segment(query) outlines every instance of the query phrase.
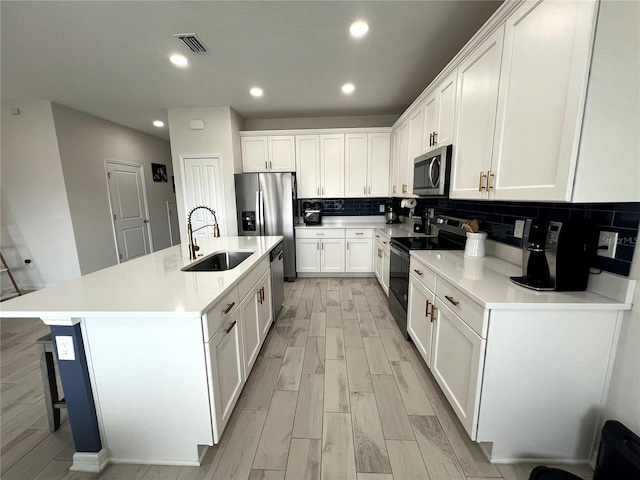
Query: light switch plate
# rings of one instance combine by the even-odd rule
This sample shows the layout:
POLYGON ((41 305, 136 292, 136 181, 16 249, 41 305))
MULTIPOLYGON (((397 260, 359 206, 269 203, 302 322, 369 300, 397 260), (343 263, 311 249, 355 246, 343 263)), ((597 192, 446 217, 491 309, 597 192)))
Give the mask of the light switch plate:
POLYGON ((515 223, 513 236, 517 238, 523 238, 525 222, 524 220, 516 220, 515 223))
POLYGON ((69 336, 55 336, 56 344, 57 354, 58 360, 75 360, 75 354, 73 341, 73 337, 69 336))
POLYGON ((379 205, 379 211, 380 213, 384 213, 385 211, 385 206, 383 205, 379 205))
POLYGON ((614 232, 600 231, 599 234, 598 246, 597 255, 609 258, 615 258, 616 251, 618 239, 618 233, 614 232))

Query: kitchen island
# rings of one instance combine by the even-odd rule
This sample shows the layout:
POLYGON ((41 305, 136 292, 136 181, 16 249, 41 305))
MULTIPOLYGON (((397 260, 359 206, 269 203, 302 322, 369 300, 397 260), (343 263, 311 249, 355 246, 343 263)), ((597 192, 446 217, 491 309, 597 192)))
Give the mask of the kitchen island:
POLYGON ((100 471, 108 462, 150 464, 198 465, 207 447, 218 442, 272 322, 269 252, 283 239, 279 236, 210 238, 200 244, 203 255, 225 250, 242 250, 254 253, 232 270, 212 272, 185 272, 180 269, 190 264, 186 246, 176 246, 39 291, 2 303, 1 317, 38 317, 51 326, 53 338, 66 337, 73 342, 73 359, 58 360, 77 452, 72 470, 100 471), (96 422, 95 432, 86 426, 96 422), (84 441, 93 434, 97 438, 84 441))

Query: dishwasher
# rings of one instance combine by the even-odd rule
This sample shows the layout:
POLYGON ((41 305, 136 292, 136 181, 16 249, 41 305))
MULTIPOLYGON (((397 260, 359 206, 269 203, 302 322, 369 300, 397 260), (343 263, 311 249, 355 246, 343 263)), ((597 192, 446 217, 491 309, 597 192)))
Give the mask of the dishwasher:
POLYGON ((281 242, 270 252, 271 281, 273 321, 275 322, 284 302, 284 288, 283 243, 281 242))

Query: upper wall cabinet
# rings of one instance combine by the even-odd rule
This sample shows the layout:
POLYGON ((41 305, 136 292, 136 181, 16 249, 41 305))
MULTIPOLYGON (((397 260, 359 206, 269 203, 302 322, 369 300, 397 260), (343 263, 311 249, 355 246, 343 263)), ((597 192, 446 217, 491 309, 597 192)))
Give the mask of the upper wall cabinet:
POLYGON ((570 200, 573 176, 578 152, 578 142, 585 101, 597 2, 526 1, 506 20, 492 165, 492 169, 487 174, 486 188, 493 199, 552 201, 570 200), (495 183, 491 180, 495 172, 495 183))
POLYGON ((393 180, 391 186, 391 192, 393 196, 402 196, 408 194, 410 188, 412 189, 412 182, 410 187, 409 172, 413 178, 413 164, 409 169, 409 134, 410 128, 409 121, 405 120, 394 130, 393 163, 393 180))
POLYGON ((470 54, 460 65, 458 69, 457 102, 457 122, 455 130, 451 181, 450 186, 450 198, 478 199, 486 197, 487 172, 491 171, 491 164, 502 52, 504 26, 501 26, 470 54))
POLYGON ((388 178, 390 158, 390 133, 353 133, 345 135, 345 197, 353 197, 357 198, 368 197, 388 197, 388 178))
POLYGON ((345 156, 344 145, 345 134, 325 134, 323 135, 296 135, 296 164, 298 191, 298 198, 344 198, 344 160, 345 156))
POLYGON ((424 104, 424 133, 422 136, 422 153, 437 147, 451 144, 453 140, 455 114, 456 94, 456 72, 454 71, 434 89, 433 93, 427 98, 424 104))
POLYGON ((258 172, 288 172, 295 171, 296 164, 295 155, 295 137, 287 135, 263 135, 259 136, 242 136, 241 141, 243 172, 247 173, 258 172))

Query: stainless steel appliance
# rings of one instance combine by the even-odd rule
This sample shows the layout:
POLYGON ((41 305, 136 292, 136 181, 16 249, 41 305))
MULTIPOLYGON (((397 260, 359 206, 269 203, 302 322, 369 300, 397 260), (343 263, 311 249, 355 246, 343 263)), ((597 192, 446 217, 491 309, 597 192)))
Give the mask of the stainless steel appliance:
POLYGON ((385 219, 387 224, 390 224, 399 223, 397 213, 398 208, 391 202, 387 202, 385 205, 385 219))
POLYGON ((295 173, 263 173, 235 174, 236 205, 238 220, 238 235, 243 236, 263 236, 280 235, 284 237, 283 243, 284 259, 284 277, 291 282, 296 276, 295 243, 295 214, 296 192, 295 173))
POLYGON ((585 291, 587 286, 590 264, 595 255, 597 244, 597 230, 591 222, 577 220, 573 221, 555 221, 544 219, 526 219, 523 241, 523 276, 510 278, 513 282, 525 287, 541 291, 585 291))
POLYGON ((452 145, 447 145, 428 152, 415 158, 414 161, 414 178, 413 193, 422 196, 447 196, 448 194, 452 149, 452 145))
POLYGON ((284 268, 283 259, 284 255, 282 242, 280 242, 270 253, 271 281, 273 321, 275 321, 282 308, 284 301, 284 268))
POLYGON ((388 300, 390 310, 403 335, 408 339, 407 324, 408 295, 409 287, 409 254, 411 250, 465 250, 466 232, 462 226, 467 220, 452 217, 436 216, 434 228, 438 230, 437 237, 408 237, 402 238, 392 237, 390 241, 390 267, 389 296, 388 300))
POLYGON ((310 225, 320 225, 322 221, 322 209, 321 204, 314 202, 303 202, 303 220, 305 224, 310 225))

